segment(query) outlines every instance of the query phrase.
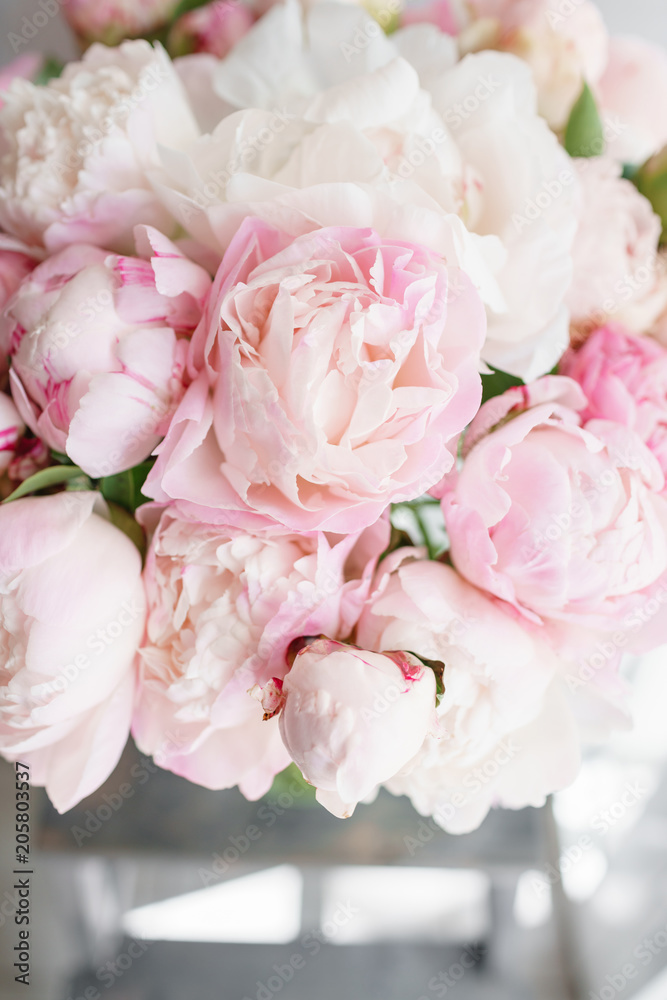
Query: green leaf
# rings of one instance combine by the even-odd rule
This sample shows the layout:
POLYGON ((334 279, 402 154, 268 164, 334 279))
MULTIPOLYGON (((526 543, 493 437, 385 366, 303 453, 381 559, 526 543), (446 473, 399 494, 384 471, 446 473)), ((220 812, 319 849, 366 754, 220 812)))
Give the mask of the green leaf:
POLYGON ((134 543, 141 554, 143 562, 146 554, 146 538, 143 529, 129 512, 122 507, 112 502, 107 501, 111 522, 125 534, 134 543))
POLYGON ((204 6, 208 4, 210 0, 182 0, 176 7, 171 17, 173 23, 185 14, 204 6))
POLYGON ((36 76, 34 82, 38 85, 45 86, 50 80, 60 76, 65 65, 59 60, 53 57, 48 57, 45 61, 42 67, 36 76))
POLYGON ((600 156, 604 152, 605 146, 603 127, 595 99, 588 85, 584 83, 582 92, 573 107, 565 130, 564 145, 567 152, 573 157, 585 157, 600 156))
POLYGON ((306 808, 316 805, 316 789, 307 782, 295 764, 291 763, 288 767, 275 776, 271 789, 263 798, 272 799, 281 796, 283 804, 285 795, 291 797, 291 803, 286 804, 285 808, 295 807, 300 808, 306 808))
POLYGON ((663 150, 653 156, 637 170, 631 179, 638 191, 648 199, 654 211, 661 219, 663 226, 661 241, 663 243, 667 242, 667 146, 663 150))
POLYGON ((639 169, 639 166, 635 164, 625 163, 623 166, 622 174, 622 178, 627 180, 634 181, 639 169))
POLYGON ((27 496, 38 491, 77 479, 87 480, 89 489, 90 482, 78 466, 68 465, 70 466, 54 466, 40 471, 27 479, 8 497, 2 503, 6 503, 27 496))
POLYGON ((392 528, 392 537, 398 539, 400 544, 408 544, 427 547, 429 559, 436 559, 450 547, 440 506, 440 500, 426 496, 416 500, 392 505, 390 516, 392 528))
POLYGON ((491 374, 482 374, 482 380, 483 390, 482 403, 493 397, 500 395, 512 387, 521 386, 525 384, 522 379, 500 370, 489 366, 493 369, 491 374))
POLYGON ((66 466, 75 465, 72 461, 66 454, 58 452, 52 449, 51 448, 50 454, 52 459, 57 465, 66 466))
POLYGON ((102 494, 107 501, 114 503, 133 514, 138 507, 148 499, 140 493, 148 474, 154 463, 153 460, 149 460, 131 469, 112 476, 104 477, 100 482, 100 487, 102 494))

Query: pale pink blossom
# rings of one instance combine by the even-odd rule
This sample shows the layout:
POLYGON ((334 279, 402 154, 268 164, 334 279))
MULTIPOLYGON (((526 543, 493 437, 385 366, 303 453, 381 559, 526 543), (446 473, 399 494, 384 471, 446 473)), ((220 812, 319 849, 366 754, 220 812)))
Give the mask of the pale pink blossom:
POLYGON ((14 81, 0 110, 0 226, 29 245, 46 247, 51 252, 72 243, 90 243, 123 253, 131 252, 133 227, 137 224, 152 225, 171 235, 176 225, 156 194, 149 176, 159 163, 158 146, 166 146, 175 151, 186 147, 200 134, 181 83, 168 56, 162 48, 137 39, 112 49, 95 43, 80 61, 67 64, 61 76, 51 80, 43 87, 24 80, 14 81))
POLYGON ((86 42, 101 42, 109 46, 116 46, 124 39, 151 34, 169 22, 179 4, 179 0, 66 0, 62 7, 63 13, 73 30, 86 42))
POLYGON ((486 43, 520 57, 530 66, 538 92, 540 112, 555 130, 562 129, 566 124, 573 106, 581 92, 584 82, 593 85, 599 81, 607 64, 609 48, 608 34, 599 8, 589 0, 580 1, 563 12, 549 0, 471 0, 470 5, 475 19, 462 40, 467 44, 480 30, 479 20, 483 19, 485 30, 481 36, 486 43))
POLYGON ((65 812, 99 787, 116 766, 129 734, 135 687, 135 660, 145 623, 145 600, 141 578, 141 556, 125 535, 94 510, 97 494, 75 492, 13 501, 0 507, 0 752, 8 760, 29 764, 32 784, 44 786, 57 810, 65 812))
POLYGON ((610 420, 634 430, 657 458, 663 471, 667 476, 667 350, 652 338, 633 335, 619 325, 611 324, 595 331, 578 351, 569 351, 560 364, 559 372, 574 379, 580 384, 587 398, 587 406, 582 415, 584 420, 597 419, 610 420))
POLYGON ((571 782, 577 772, 579 761, 579 736, 558 681, 559 661, 535 628, 512 613, 512 609, 477 590, 448 566, 421 558, 418 550, 402 549, 382 561, 373 593, 357 626, 357 643, 374 650, 405 648, 424 658, 444 664, 444 693, 438 706, 439 733, 428 738, 408 770, 386 782, 394 794, 407 794, 420 813, 431 816, 450 833, 462 833, 477 828, 492 806, 501 805, 511 808, 542 805, 547 795, 571 782))
POLYGON ((175 23, 170 30, 168 45, 173 56, 183 56, 193 53, 209 53, 221 59, 225 57, 242 37, 250 30, 256 18, 250 8, 238 0, 217 0, 183 14, 175 23))
MULTIPOLYGON (((170 506, 162 513, 151 544, 144 573, 149 605, 147 639, 141 651, 142 668, 139 700, 133 724, 134 737, 142 751, 153 755, 160 765, 208 788, 226 788, 238 784, 246 796, 255 800, 270 788, 274 775, 289 765, 290 758, 282 743, 277 720, 263 721, 262 707, 249 691, 285 674, 287 646, 297 637, 325 632, 345 639, 352 631, 367 596, 376 561, 388 542, 388 525, 381 521, 359 537, 277 531, 251 532, 190 522, 170 506)), ((143 518, 161 514, 148 508, 143 518)))
POLYGON ((0 475, 5 473, 14 459, 18 444, 25 430, 25 426, 11 398, 4 393, 0 393, 0 475))
POLYGON ((626 628, 625 616, 648 599, 667 571, 667 502, 659 495, 665 480, 657 460, 634 430, 607 420, 582 420, 587 401, 578 383, 556 375, 510 391, 485 403, 470 427, 464 445, 464 461, 460 472, 446 479, 439 488, 455 567, 474 584, 511 604, 530 621, 548 626, 556 622, 608 632, 626 628))
POLYGON ((610 116, 622 128, 609 149, 610 155, 620 162, 642 163, 667 143, 667 108, 660 96, 667 91, 667 55, 663 47, 636 37, 613 37, 610 43, 608 62, 596 90, 603 115, 610 116))
POLYGON ((477 366, 486 323, 482 303, 467 276, 418 245, 382 239, 371 230, 335 227, 292 239, 276 228, 252 218, 242 224, 219 269, 205 316, 192 339, 190 359, 194 377, 173 419, 144 490, 158 502, 176 501, 182 510, 204 521, 247 525, 277 522, 296 530, 356 531, 376 520, 391 501, 419 496, 451 467, 454 459, 448 445, 478 409, 481 387, 477 366))
POLYGON ((631 182, 622 178, 620 166, 611 159, 594 158, 575 161, 581 185, 581 213, 573 248, 573 280, 567 299, 574 324, 581 328, 591 324, 598 326, 608 317, 640 323, 646 329, 667 306, 667 287, 658 256, 658 247, 662 226, 650 203, 631 182))
POLYGON ((373 652, 322 637, 304 646, 297 654, 281 686, 280 730, 285 746, 307 780, 316 787, 318 800, 336 816, 350 816, 357 803, 373 794, 379 785, 402 771, 421 748, 429 732, 435 728, 436 677, 433 671, 412 654, 404 651, 373 652))
POLYGON ((147 458, 165 431, 182 394, 188 335, 198 323, 211 280, 204 270, 182 255, 176 246, 155 230, 137 229, 137 240, 143 257, 118 257, 86 245, 73 245, 47 259, 26 279, 7 309, 11 364, 10 380, 14 400, 26 424, 53 449, 66 454, 94 478, 128 469, 147 458))

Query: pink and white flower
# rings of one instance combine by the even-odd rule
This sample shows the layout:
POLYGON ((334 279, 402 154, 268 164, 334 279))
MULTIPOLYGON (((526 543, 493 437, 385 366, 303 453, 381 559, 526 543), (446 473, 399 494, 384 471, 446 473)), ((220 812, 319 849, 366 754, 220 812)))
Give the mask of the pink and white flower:
POLYGON ((249 6, 237 0, 216 0, 184 13, 174 24, 169 35, 168 46, 171 53, 176 56, 184 56, 193 53, 209 53, 220 59, 224 58, 250 29, 256 18, 249 6))
POLYGON ((613 37, 610 42, 608 62, 596 88, 603 115, 613 117, 623 127, 608 152, 620 162, 642 163, 667 143, 667 110, 662 100, 656 100, 656 95, 664 93, 667 88, 667 55, 662 47, 636 37, 613 37))
POLYGON ((11 398, 4 393, 0 393, 0 475, 6 472, 14 459, 17 445, 25 431, 25 426, 11 398))
POLYGON ((158 145, 177 150, 185 147, 200 134, 176 72, 163 49, 140 39, 112 48, 94 44, 80 61, 68 64, 60 77, 40 86, 18 79, 5 96, 0 115, 0 133, 3 153, 0 163, 0 225, 27 244, 46 247, 51 252, 72 243, 92 243, 122 253, 131 251, 134 225, 149 224, 171 234, 176 225, 156 195, 148 175, 159 164, 158 145))
POLYGON ((118 257, 86 245, 74 245, 48 258, 26 279, 8 307, 12 395, 25 422, 50 447, 68 456, 95 479, 127 469, 147 458, 164 433, 182 394, 188 335, 199 321, 211 278, 156 230, 137 230, 137 240, 144 257, 118 257))
POLYGON ((244 216, 256 215, 295 235, 330 225, 370 226, 385 238, 420 242, 463 268, 479 290, 488 311, 489 324, 482 358, 491 364, 529 379, 551 370, 569 342, 569 317, 564 301, 572 276, 571 249, 575 231, 577 179, 569 157, 538 113, 536 92, 529 68, 513 55, 489 51, 458 60, 457 42, 434 25, 414 24, 387 37, 356 4, 312 4, 304 17, 299 3, 289 1, 270 10, 216 69, 217 96, 237 112, 224 118, 213 132, 192 145, 185 156, 165 155, 156 183, 166 206, 199 240, 224 253, 244 216), (533 220, 524 219, 537 198, 541 206, 533 220))
POLYGON ((581 92, 584 82, 593 85, 599 81, 607 65, 609 49, 608 34, 599 8, 589 0, 581 0, 563 12, 548 0, 469 0, 475 19, 461 41, 468 44, 477 35, 481 35, 487 43, 520 57, 529 65, 538 91, 540 112, 554 130, 561 130, 566 124, 573 105, 581 92))
POLYGON ((87 42, 101 42, 109 46, 116 46, 124 39, 151 34, 169 22, 179 4, 177 0, 67 0, 63 5, 63 13, 70 25, 80 38, 87 42))
POLYGON ((141 578, 141 558, 135 546, 95 509, 97 494, 75 492, 13 501, 0 508, 0 752, 8 760, 28 763, 33 784, 44 786, 57 810, 65 812, 99 787, 115 767, 129 734, 135 689, 135 660, 145 623, 145 600, 141 578))
POLYGON ((241 226, 220 267, 204 318, 190 346, 193 380, 177 410, 144 491, 160 502, 174 501, 194 519, 254 526, 277 522, 295 530, 357 531, 376 520, 391 501, 419 496, 453 465, 449 443, 475 414, 480 400, 479 352, 486 323, 482 303, 467 276, 418 245, 382 239, 371 230, 331 227, 293 240, 278 229, 251 218, 241 226))
MULTIPOLYGON (((659 495, 665 480, 657 460, 634 430, 606 420, 582 420, 587 401, 576 381, 558 376, 542 378, 530 386, 513 389, 486 402, 469 428, 464 445, 465 460, 459 473, 445 480, 439 488, 455 566, 469 581, 512 605, 531 622, 548 625, 559 623, 607 632, 626 629, 624 621, 634 607, 646 601, 667 570, 667 502, 659 495)), ((628 649, 640 639, 627 635, 628 649)))
POLYGON ((298 651, 281 687, 280 710, 280 730, 284 744, 306 779, 317 788, 317 800, 338 817, 350 816, 357 803, 373 794, 382 782, 387 781, 405 768, 421 748, 429 732, 435 728, 436 679, 433 671, 412 654, 400 651, 377 653, 321 637, 298 651))
POLYGON ((612 160, 601 157, 575 161, 582 189, 581 214, 573 248, 574 276, 567 300, 574 324, 585 330, 591 323, 598 327, 609 316, 619 321, 632 323, 640 331, 648 328, 667 306, 667 283, 664 279, 664 268, 657 253, 663 225, 648 201, 631 182, 622 178, 620 166, 612 160))
POLYGON ((579 350, 568 352, 559 366, 560 373, 578 381, 587 397, 587 406, 581 417, 585 420, 600 419, 613 421, 635 431, 657 459, 663 471, 667 476, 667 350, 660 344, 648 337, 634 336, 621 326, 611 324, 596 330, 579 350))
POLYGON ((325 632, 345 639, 352 631, 367 596, 377 559, 388 543, 388 525, 381 521, 358 538, 352 535, 342 538, 309 533, 293 534, 282 531, 246 532, 233 528, 191 523, 170 506, 162 513, 151 544, 144 573, 149 605, 147 639, 141 651, 142 664, 140 694, 132 730, 139 747, 164 767, 209 788, 226 788, 238 784, 246 796, 255 800, 270 788, 274 775, 289 765, 290 758, 282 743, 277 721, 263 721, 261 706, 249 691, 287 672, 286 652, 290 643, 299 636, 325 632))
POLYGON ((429 736, 408 770, 385 783, 391 792, 408 795, 419 812, 432 817, 450 833, 465 833, 479 826, 492 805, 514 808, 543 804, 547 795, 572 781, 579 766, 579 736, 558 679, 559 661, 536 630, 506 608, 469 584, 450 567, 421 558, 419 550, 402 549, 382 562, 374 592, 357 626, 357 642, 371 649, 408 648, 419 656, 444 663, 444 692, 437 710, 439 723, 438 736, 429 736))

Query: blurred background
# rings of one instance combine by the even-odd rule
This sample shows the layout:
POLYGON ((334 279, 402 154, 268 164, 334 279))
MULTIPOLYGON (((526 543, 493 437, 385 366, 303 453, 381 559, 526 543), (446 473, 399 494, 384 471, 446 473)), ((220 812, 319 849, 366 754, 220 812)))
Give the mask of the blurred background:
MULTIPOLYGON (((0 1000, 267 1000, 439 1000, 615 1000, 667 1000, 667 648, 626 667, 633 684, 634 729, 588 755, 577 783, 542 809, 492 813, 475 834, 454 838, 416 814, 407 801, 383 794, 372 804, 359 807, 351 821, 338 821, 315 804, 297 775, 286 772, 263 801, 248 803, 235 791, 212 793, 158 769, 131 745, 105 786, 69 814, 58 816, 39 789, 32 790, 33 859, 30 987, 14 983, 17 898, 12 873, 14 770, 0 760, 0 1000)), ((667 46, 667 6, 660 0, 598 0, 611 31, 638 34, 667 46)), ((36 0, 0 0, 0 64, 14 57, 8 38, 37 7, 36 0)), ((35 38, 34 46, 65 61, 78 50, 63 20, 54 16, 35 38)))

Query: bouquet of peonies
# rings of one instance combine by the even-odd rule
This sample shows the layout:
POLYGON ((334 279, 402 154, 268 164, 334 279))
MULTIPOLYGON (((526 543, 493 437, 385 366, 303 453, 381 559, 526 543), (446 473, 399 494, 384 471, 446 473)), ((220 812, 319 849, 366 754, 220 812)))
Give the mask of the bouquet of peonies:
POLYGON ((196 4, 68 1, 65 11, 85 40, 102 39, 48 82, 34 82, 38 62, 24 54, 3 73, 0 123, 0 751, 25 766, 63 812, 109 777, 129 736, 161 766, 211 789, 238 787, 251 800, 266 794, 276 775, 294 761, 327 810, 345 817, 384 786, 453 833, 475 829, 492 806, 535 806, 575 778, 583 746, 629 724, 621 660, 667 642, 667 259, 660 247, 667 207, 667 55, 645 42, 610 37, 590 0, 443 0, 402 10, 396 0, 367 9, 352 3, 196 4), (123 37, 161 30, 161 41, 123 37))

